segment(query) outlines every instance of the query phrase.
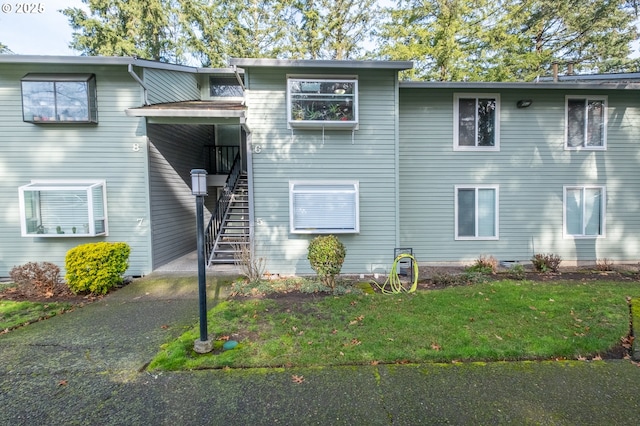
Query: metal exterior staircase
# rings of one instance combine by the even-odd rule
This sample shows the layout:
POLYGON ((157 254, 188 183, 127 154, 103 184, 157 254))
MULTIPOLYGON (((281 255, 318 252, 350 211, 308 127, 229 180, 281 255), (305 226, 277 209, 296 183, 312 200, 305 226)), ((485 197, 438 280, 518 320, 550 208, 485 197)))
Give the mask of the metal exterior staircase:
POLYGON ((239 155, 230 173, 225 187, 217 203, 216 210, 212 216, 205 232, 205 248, 209 266, 215 263, 235 263, 236 258, 243 248, 250 248, 249 199, 247 175, 241 171, 239 155))

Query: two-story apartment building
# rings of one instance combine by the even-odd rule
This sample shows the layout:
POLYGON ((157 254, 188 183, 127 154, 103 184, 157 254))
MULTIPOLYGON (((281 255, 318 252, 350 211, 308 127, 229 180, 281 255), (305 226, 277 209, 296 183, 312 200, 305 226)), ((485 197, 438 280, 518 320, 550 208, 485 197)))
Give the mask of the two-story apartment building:
POLYGON ((306 258, 308 241, 317 234, 335 233, 347 247, 344 273, 386 273, 392 265, 395 248, 410 247, 420 264, 467 263, 481 255, 492 255, 501 260, 528 261, 534 253, 553 252, 568 262, 591 262, 605 258, 618 262, 637 262, 640 228, 638 217, 639 75, 569 76, 553 81, 512 83, 439 83, 398 81, 398 72, 413 65, 409 62, 363 61, 290 61, 263 59, 234 59, 228 69, 201 69, 126 58, 58 57, 0 55, 0 206, 0 276, 6 276, 13 265, 46 260, 62 265, 66 251, 78 244, 96 241, 127 241, 132 247, 130 274, 143 275, 195 249, 194 203, 190 188, 190 169, 203 168, 210 172, 207 211, 214 218, 207 232, 212 263, 230 261, 230 250, 245 243, 266 260, 269 273, 300 274, 312 272, 306 258))

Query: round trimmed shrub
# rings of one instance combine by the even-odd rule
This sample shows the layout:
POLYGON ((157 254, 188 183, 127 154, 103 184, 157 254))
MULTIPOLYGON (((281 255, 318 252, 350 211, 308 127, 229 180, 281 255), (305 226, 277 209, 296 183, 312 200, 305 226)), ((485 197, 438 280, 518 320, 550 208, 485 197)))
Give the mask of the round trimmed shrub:
POLYGON ((68 251, 65 258, 66 273, 65 278, 70 289, 73 293, 88 292, 95 294, 105 294, 112 288, 122 283, 122 276, 128 267, 128 260, 130 252, 130 248, 128 244, 121 242, 100 242, 80 245, 68 251))
POLYGON ((339 274, 346 255, 346 250, 343 244, 333 235, 324 235, 316 237, 310 241, 308 249, 308 259, 312 268, 317 274, 321 282, 333 289, 335 286, 335 276, 339 274))

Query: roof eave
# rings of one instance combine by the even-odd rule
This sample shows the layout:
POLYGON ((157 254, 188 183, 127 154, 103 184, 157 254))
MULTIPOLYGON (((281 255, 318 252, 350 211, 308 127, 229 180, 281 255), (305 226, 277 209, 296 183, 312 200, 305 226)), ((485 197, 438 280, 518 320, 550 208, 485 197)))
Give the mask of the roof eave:
POLYGON ((503 89, 536 90, 640 90, 640 83, 631 83, 627 82, 623 83, 576 83, 578 82, 566 83, 561 82, 555 83, 549 83, 545 82, 541 83, 511 82, 431 82, 401 81, 399 85, 401 89, 445 89, 468 90, 498 90, 503 89))
POLYGON ((203 110, 181 109, 148 109, 144 108, 130 108, 125 110, 126 116, 141 117, 170 117, 193 118, 245 118, 245 110, 239 110, 234 111, 226 110, 203 110))
POLYGON ((114 66, 131 65, 140 67, 194 73, 199 72, 199 68, 183 65, 173 64, 131 57, 83 56, 64 56, 42 55, 0 55, 0 63, 13 64, 43 64, 50 65, 54 64, 65 65, 85 65, 114 66))
POLYGON ((274 59, 252 58, 231 58, 229 62, 231 65, 238 66, 245 68, 256 67, 307 68, 323 68, 346 69, 385 69, 404 70, 413 68, 413 62, 409 61, 369 61, 347 60, 286 60, 274 59))

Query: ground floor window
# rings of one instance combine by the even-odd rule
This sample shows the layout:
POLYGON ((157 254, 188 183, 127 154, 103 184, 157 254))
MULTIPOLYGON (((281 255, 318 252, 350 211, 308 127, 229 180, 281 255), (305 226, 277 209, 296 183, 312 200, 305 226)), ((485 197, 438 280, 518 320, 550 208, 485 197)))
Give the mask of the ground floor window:
POLYGON ((592 238, 604 235, 605 225, 605 187, 601 186, 564 186, 564 235, 570 237, 579 237, 592 238))
POLYGON ((291 181, 289 185, 290 199, 290 232, 295 233, 359 233, 359 183, 355 181, 291 181))
POLYGON ((22 236, 41 237, 80 237, 104 235, 108 234, 106 191, 106 181, 77 182, 45 181, 34 181, 30 184, 19 187, 21 227, 22 236))
POLYGON ((498 186, 455 186, 455 238, 459 240, 468 239, 498 239, 498 186))

